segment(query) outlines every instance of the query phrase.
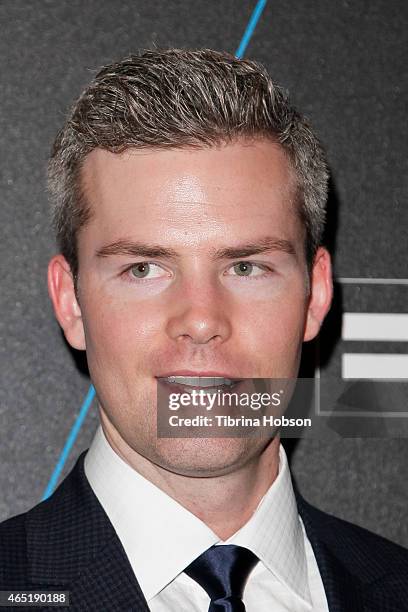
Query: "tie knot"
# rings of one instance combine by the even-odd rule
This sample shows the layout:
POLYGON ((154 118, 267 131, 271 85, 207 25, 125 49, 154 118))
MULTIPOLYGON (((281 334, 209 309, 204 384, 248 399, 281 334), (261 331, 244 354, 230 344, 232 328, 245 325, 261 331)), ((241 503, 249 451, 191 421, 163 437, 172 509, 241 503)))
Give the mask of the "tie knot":
MULTIPOLYGON (((207 550, 194 561, 185 569, 185 573, 195 580, 205 589, 211 600, 215 604, 222 604, 221 600, 241 600, 246 581, 251 571, 258 561, 257 557, 248 549, 234 545, 220 545, 218 546, 213 546, 207 550)), ((232 609, 244 609, 243 605, 242 608, 237 607, 232 609)), ((220 608, 218 609, 231 609, 230 608, 220 608)))

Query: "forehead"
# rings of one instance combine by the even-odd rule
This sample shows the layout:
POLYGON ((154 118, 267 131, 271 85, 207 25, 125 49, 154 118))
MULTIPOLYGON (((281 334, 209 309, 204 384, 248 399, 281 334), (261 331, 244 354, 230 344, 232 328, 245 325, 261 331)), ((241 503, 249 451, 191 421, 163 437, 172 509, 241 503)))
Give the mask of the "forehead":
POLYGON ((89 226, 95 237, 115 234, 115 238, 134 233, 146 232, 145 237, 157 238, 157 231, 166 231, 170 240, 172 230, 187 233, 192 237, 196 233, 198 238, 233 231, 258 232, 266 224, 277 227, 282 231, 295 223, 296 214, 294 205, 295 183, 294 173, 283 148, 270 141, 263 140, 250 142, 236 142, 211 148, 162 150, 156 149, 136 150, 132 148, 118 155, 98 148, 91 152, 86 159, 82 171, 82 180, 85 196, 93 214, 89 226))

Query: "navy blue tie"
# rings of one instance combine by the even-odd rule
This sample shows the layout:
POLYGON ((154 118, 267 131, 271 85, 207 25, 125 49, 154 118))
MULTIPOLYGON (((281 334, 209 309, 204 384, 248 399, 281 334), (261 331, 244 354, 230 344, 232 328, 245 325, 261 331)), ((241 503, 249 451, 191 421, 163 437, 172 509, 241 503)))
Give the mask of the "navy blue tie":
POLYGON ((204 588, 211 600, 208 612, 245 612, 245 604, 241 601, 246 581, 251 571, 259 559, 252 552, 245 548, 234 545, 213 546, 207 550, 188 566, 184 571, 204 588))

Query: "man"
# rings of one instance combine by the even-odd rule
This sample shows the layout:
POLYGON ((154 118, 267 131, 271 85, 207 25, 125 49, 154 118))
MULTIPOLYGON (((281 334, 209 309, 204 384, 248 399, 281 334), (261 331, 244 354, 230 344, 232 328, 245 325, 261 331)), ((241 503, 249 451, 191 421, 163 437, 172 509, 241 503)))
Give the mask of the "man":
POLYGON ((87 353, 90 374, 97 393, 101 424, 89 452, 80 458, 74 470, 49 500, 1 525, 1 589, 70 591, 71 610, 233 611, 407 611, 407 551, 389 541, 312 508, 293 490, 286 457, 277 432, 265 437, 159 438, 156 429, 156 388, 200 386, 210 376, 220 388, 240 378, 296 378, 303 343, 315 337, 330 306, 332 294, 330 256, 321 243, 327 195, 327 170, 324 155, 315 135, 260 65, 212 51, 149 51, 104 68, 77 101, 55 143, 48 172, 60 252, 49 263, 49 291, 58 320, 70 345, 87 353))

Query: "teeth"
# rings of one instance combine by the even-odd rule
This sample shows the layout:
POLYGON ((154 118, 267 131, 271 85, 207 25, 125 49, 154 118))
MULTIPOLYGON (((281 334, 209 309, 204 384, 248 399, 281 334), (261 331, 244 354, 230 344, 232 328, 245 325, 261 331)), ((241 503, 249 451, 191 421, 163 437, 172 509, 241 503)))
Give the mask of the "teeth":
POLYGON ((227 378, 219 377, 202 377, 180 376, 169 376, 162 379, 170 383, 174 383, 181 384, 188 386, 197 387, 215 387, 223 385, 229 386, 233 385, 235 381, 227 378))

